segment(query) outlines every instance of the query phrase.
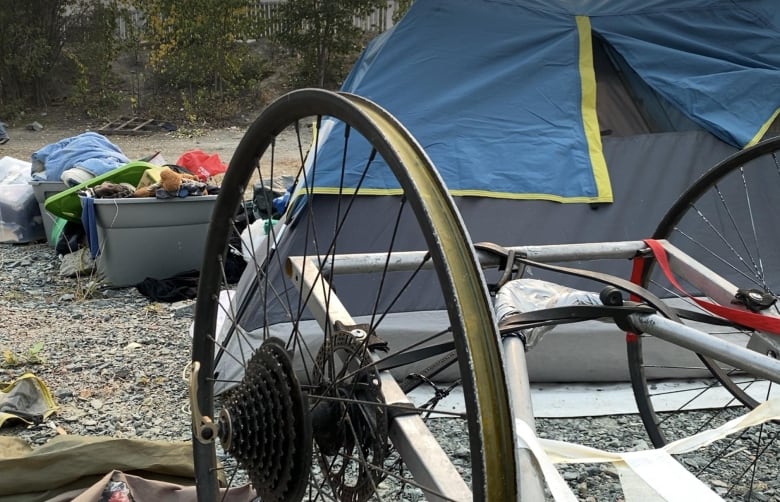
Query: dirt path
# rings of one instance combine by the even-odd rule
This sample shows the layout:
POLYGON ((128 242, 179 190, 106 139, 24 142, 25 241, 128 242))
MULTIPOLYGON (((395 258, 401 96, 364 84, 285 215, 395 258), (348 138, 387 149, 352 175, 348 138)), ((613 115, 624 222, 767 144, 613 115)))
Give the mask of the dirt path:
MULTIPOLYGON (((160 151, 166 163, 174 164, 184 152, 199 149, 209 154, 218 154, 221 161, 228 164, 250 124, 242 126, 233 126, 221 128, 192 130, 182 129, 172 132, 157 132, 139 136, 116 135, 106 136, 131 160, 138 160, 160 151)), ((36 132, 22 127, 6 128, 10 141, 0 146, 0 158, 7 156, 29 162, 33 153, 45 146, 90 130, 88 127, 68 127, 56 124, 36 132)), ((306 151, 311 141, 311 126, 300 128, 300 138, 291 126, 280 133, 275 142, 275 176, 292 175, 296 173, 301 160, 302 150, 306 151)))
MULTIPOLYGON (((210 154, 217 153, 223 162, 229 163, 234 151, 244 134, 245 127, 235 127, 207 130, 199 130, 190 132, 183 130, 167 133, 163 131, 141 136, 110 135, 109 140, 119 147, 126 156, 132 160, 136 160, 159 151, 168 163, 175 163, 181 154, 187 151, 198 149, 210 154)), ((29 161, 32 153, 47 145, 89 130, 85 127, 54 125, 45 127, 40 131, 31 131, 23 127, 7 128, 10 139, 6 144, 0 146, 0 157, 8 156, 21 160, 29 161)))

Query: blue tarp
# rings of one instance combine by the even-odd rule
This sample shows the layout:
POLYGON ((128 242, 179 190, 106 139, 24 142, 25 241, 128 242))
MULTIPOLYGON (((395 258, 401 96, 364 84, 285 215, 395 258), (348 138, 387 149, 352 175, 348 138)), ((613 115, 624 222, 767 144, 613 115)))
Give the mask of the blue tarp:
MULTIPOLYGON (((780 108, 780 20, 774 0, 745 0, 738 2, 718 0, 521 0, 417 0, 399 24, 373 41, 356 64, 341 89, 372 99, 395 115, 423 145, 454 195, 578 202, 611 202, 612 195, 597 122, 591 35, 601 36, 645 83, 702 128, 738 148, 758 140, 780 108)), ((320 156, 315 183, 321 193, 338 186, 341 157, 320 156)), ((366 193, 390 193, 398 185, 387 169, 364 180, 361 189, 366 193)), ((367 155, 351 144, 346 178, 355 186, 367 155)), ((322 146, 324 152, 344 139, 338 130, 332 130, 322 146)))
POLYGON ((44 181, 60 181, 64 171, 77 167, 82 169, 92 176, 98 176, 128 163, 129 159, 125 156, 121 149, 104 136, 94 132, 86 132, 75 136, 63 139, 55 143, 51 143, 32 153, 32 171, 33 179, 44 181))

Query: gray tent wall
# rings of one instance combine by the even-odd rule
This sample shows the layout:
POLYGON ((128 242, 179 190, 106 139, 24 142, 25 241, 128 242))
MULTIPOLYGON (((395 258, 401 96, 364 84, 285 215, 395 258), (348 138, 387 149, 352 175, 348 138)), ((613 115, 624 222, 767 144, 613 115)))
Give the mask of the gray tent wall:
MULTIPOLYGON (((650 89, 608 45, 597 39, 593 43, 598 97, 597 103, 603 155, 607 165, 614 199, 612 203, 591 204, 585 203, 564 204, 543 200, 513 200, 483 197, 455 197, 473 242, 487 241, 505 245, 555 244, 633 240, 649 237, 666 211, 683 191, 706 170, 737 150, 689 120, 664 98, 650 89)), ((529 369, 532 381, 619 381, 628 379, 624 341, 621 331, 602 323, 595 322, 559 328, 543 339, 529 355, 529 369)), ((248 268, 237 290, 236 297, 245 310, 242 322, 247 331, 257 330, 265 322, 260 316, 262 300, 253 288, 252 266, 248 268)), ((362 198, 364 221, 352 223, 351 232, 365 242, 384 215, 393 213, 383 209, 395 203, 392 196, 367 196, 362 198)), ((436 292, 431 292, 427 299, 416 305, 401 305, 398 310, 418 312, 415 330, 426 324, 426 318, 440 316, 441 300, 436 292)), ((544 278, 582 289, 598 290, 599 285, 530 269, 531 277, 544 278)), ((595 263, 597 269, 628 278, 631 264, 627 261, 619 263, 595 263)), ((240 375, 241 369, 225 356, 217 367, 227 381, 240 375)), ((301 246, 301 236, 296 236, 294 228, 287 228, 282 251, 293 250, 301 246)), ((317 195, 315 208, 322 214, 332 208, 333 197, 317 195)), ((345 303, 360 302, 360 289, 357 283, 353 289, 340 287, 340 295, 351 296, 345 303)), ((420 236, 410 235, 398 248, 422 249, 420 236)), ((407 320, 399 320, 397 328, 402 333, 407 320)), ((252 346, 261 341, 259 332, 252 346)), ((413 73, 417 67, 401 69, 413 73)))

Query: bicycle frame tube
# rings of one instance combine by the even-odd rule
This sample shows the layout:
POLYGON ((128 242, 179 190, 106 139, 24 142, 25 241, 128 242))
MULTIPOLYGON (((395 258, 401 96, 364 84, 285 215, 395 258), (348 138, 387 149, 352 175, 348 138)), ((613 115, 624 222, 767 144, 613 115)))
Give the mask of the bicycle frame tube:
POLYGON ((748 372, 757 377, 761 377, 780 384, 780 361, 749 349, 736 345, 674 321, 665 318, 657 314, 632 314, 628 316, 630 322, 636 327, 638 332, 646 333, 698 353, 748 372))
MULTIPOLYGON (((632 314, 627 318, 639 332, 648 334, 773 382, 780 383, 780 360, 751 349, 733 344, 657 314, 632 314)), ((301 277, 297 285, 305 291, 313 293, 309 303, 321 324, 332 323, 337 319, 348 325, 353 324, 348 312, 332 296, 326 311, 324 293, 329 290, 327 279, 331 273, 366 273, 382 270, 385 266, 390 270, 414 270, 425 258, 425 252, 396 252, 388 258, 387 254, 347 254, 334 256, 323 276, 309 278, 301 277)), ((517 256, 540 262, 559 262, 607 259, 630 259, 648 252, 648 246, 642 241, 617 242, 510 247, 517 256)), ((665 248, 671 269, 678 275, 721 304, 729 305, 738 288, 665 241, 659 241, 665 248)), ((412 463, 422 478, 451 479, 441 485, 443 492, 456 486, 457 498, 464 496, 462 481, 456 473, 449 471, 449 478, 439 478, 440 474, 431 475, 430 451, 415 450, 417 445, 426 443, 419 438, 428 431, 416 415, 408 415, 395 424, 396 436, 392 438, 397 445, 408 444, 412 449, 405 454, 420 461, 412 463)), ((505 366, 510 383, 514 413, 533 426, 533 412, 530 406, 523 343, 515 338, 516 345, 505 343, 505 366)), ((404 396, 388 373, 382 375, 382 387, 389 403, 404 396)), ((477 256, 483 268, 495 267, 499 262, 500 257, 477 250, 477 256)), ((780 336, 754 333, 762 338, 762 342, 776 348, 780 343, 780 336)), ((539 476, 532 475, 521 482, 522 487, 538 490, 539 476)), ((290 257, 290 262, 299 274, 303 270, 301 259, 290 257)), ((520 466, 528 460, 520 456, 520 466)))
MULTIPOLYGON (((410 470, 417 481, 430 487, 434 487, 443 500, 472 500, 471 492, 456 469, 430 432, 420 416, 416 414, 406 414, 393 419, 389 432, 391 441, 407 463, 410 470)), ((329 332, 337 320, 348 327, 356 323, 319 272, 315 263, 306 263, 303 258, 291 257, 288 261, 293 282, 303 291, 303 296, 308 298, 307 304, 323 330, 329 332)), ((411 404, 389 371, 380 372, 381 390, 386 403, 391 406, 410 406, 411 404)))
MULTIPOLYGON (((757 374, 777 383, 780 372, 780 363, 763 354, 720 341, 705 333, 658 316, 637 315, 636 324, 642 331, 748 371, 757 370, 757 374)), ((629 259, 648 252, 648 246, 642 241, 620 241, 612 242, 507 247, 518 256, 540 262, 560 262, 608 259, 629 259)), ((665 240, 660 241, 666 251, 670 267, 676 275, 686 280, 721 305, 730 305, 738 288, 713 272, 665 240)), ((335 256, 332 267, 342 273, 360 273, 378 270, 389 262, 386 255, 356 254, 335 256)), ((408 270, 420 263, 425 252, 392 253, 389 263, 390 270, 408 270)), ((751 343, 750 347, 770 345, 774 353, 780 353, 780 336, 754 333, 752 338, 760 338, 761 344, 751 343)), ((496 266, 500 260, 497 256, 477 250, 477 255, 481 264, 485 268, 496 266)))
MULTIPOLYGON (((536 261, 547 262, 558 262, 603 259, 629 259, 649 249, 643 241, 625 241, 625 242, 560 245, 510 247, 506 249, 515 251, 519 255, 536 261)), ((333 270, 341 273, 364 273, 380 271, 387 264, 389 270, 415 270, 423 260, 425 252, 419 251, 393 252, 388 260, 387 254, 381 253, 349 254, 342 254, 332 257, 332 261, 323 267, 323 273, 328 277, 333 270)), ((477 250, 477 258, 484 269, 498 264, 498 258, 487 253, 477 250)), ((433 264, 429 261, 421 268, 426 269, 433 268, 433 264)))

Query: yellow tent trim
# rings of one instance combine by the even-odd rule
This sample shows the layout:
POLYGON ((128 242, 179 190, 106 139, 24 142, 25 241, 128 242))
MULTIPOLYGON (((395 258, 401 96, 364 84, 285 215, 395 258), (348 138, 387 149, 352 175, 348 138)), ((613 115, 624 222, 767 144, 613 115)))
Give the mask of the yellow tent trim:
MULTIPOLYGON (((579 35, 579 64, 582 100, 581 104, 583 125, 589 152, 593 173, 598 195, 591 201, 612 202, 613 198, 606 162, 603 155, 600 131, 596 110, 596 82, 593 64, 593 55, 591 37, 591 26, 588 16, 575 16, 579 35)), ((568 198, 565 202, 582 202, 579 200, 572 200, 568 198)))
MULTIPOLYGON (((612 197, 564 197, 552 194, 534 193, 498 192, 481 190, 449 190, 450 195, 456 197, 479 197, 518 200, 547 200, 562 203, 591 203, 600 202, 607 203, 612 202, 612 197)), ((364 188, 357 191, 357 195, 372 196, 402 195, 403 191, 399 188, 395 189, 366 189, 364 188)), ((341 189, 329 187, 316 187, 309 192, 316 194, 337 195, 356 195, 356 189, 341 189)), ((301 192, 297 192, 294 198, 299 196, 301 192)))
POLYGON ((745 145, 745 148, 753 145, 759 142, 764 136, 771 125, 773 123, 780 113, 780 109, 779 107, 761 127, 754 137, 745 145))
POLYGON ((405 192, 400 188, 386 189, 362 188, 359 190, 352 188, 324 187, 314 187, 313 190, 308 190, 314 194, 343 195, 355 195, 356 193, 359 195, 401 195, 405 192))
MULTIPOLYGON (((499 192, 483 190, 449 190, 451 196, 480 197, 519 200, 546 200, 561 203, 613 203, 613 196, 607 166, 603 154, 600 131, 596 110, 596 83, 593 59, 590 22, 588 16, 575 16, 579 39, 579 70, 581 86, 581 108, 583 127, 588 148, 588 152, 597 192, 597 196, 580 196, 568 197, 551 194, 499 192)), ((314 187, 311 193, 334 195, 354 195, 357 191, 353 188, 346 189, 335 187, 314 187)), ((404 190, 398 188, 388 189, 362 188, 357 193, 361 195, 402 195, 404 190)), ((294 200, 305 190, 297 190, 293 198, 294 200)))

